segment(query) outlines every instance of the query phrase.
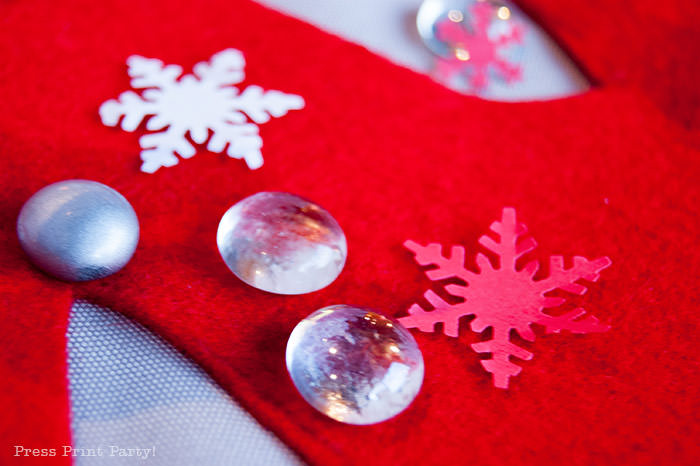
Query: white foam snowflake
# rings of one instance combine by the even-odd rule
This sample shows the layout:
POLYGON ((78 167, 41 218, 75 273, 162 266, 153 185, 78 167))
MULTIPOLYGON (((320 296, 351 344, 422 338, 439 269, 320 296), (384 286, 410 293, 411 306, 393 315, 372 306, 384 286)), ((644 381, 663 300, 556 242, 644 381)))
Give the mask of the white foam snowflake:
POLYGON ((225 152, 228 156, 245 160, 250 169, 259 168, 264 163, 261 152, 262 142, 257 124, 265 123, 272 117, 284 116, 289 110, 304 108, 303 97, 274 90, 264 91, 260 86, 250 85, 241 94, 234 85, 243 81, 245 61, 243 54, 236 49, 227 49, 212 56, 210 62, 200 62, 194 66, 193 73, 182 76, 182 68, 177 65, 166 65, 160 60, 135 55, 128 58, 127 63, 133 89, 144 89, 141 95, 132 91, 123 92, 118 98, 105 101, 99 109, 101 120, 107 126, 120 126, 124 131, 134 132, 145 119, 148 133, 140 138, 142 171, 152 173, 162 167, 169 167, 178 164, 178 156, 190 159, 197 151, 187 138, 188 133, 194 143, 205 144, 209 151, 219 153, 225 152))

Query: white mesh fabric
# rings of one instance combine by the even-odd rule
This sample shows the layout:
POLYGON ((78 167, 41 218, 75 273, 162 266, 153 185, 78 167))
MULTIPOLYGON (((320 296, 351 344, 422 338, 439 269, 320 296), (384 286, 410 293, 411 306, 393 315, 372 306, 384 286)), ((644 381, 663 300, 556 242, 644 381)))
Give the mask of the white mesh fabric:
POLYGON ((302 464, 294 454, 273 435, 262 427, 234 401, 201 369, 168 344, 138 324, 116 312, 79 300, 72 308, 67 336, 69 385, 71 398, 73 447, 93 450, 78 453, 97 454, 102 448, 102 456, 74 456, 75 465, 111 464, 186 465, 297 465, 302 464), (155 446, 155 454, 145 452, 155 446), (112 446, 133 451, 113 450, 112 446), (144 449, 139 454, 134 448, 144 449))

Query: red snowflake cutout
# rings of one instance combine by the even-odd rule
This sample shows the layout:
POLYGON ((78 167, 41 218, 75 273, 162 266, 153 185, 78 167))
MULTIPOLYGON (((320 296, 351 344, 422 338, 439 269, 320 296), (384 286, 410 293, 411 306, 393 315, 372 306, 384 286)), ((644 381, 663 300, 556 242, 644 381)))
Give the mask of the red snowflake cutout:
MULTIPOLYGON (((522 71, 519 65, 513 64, 502 58, 499 54, 501 48, 522 42, 523 36, 523 25, 513 22, 510 31, 495 38, 489 37, 488 31, 493 20, 502 21, 499 17, 497 12, 502 10, 487 2, 476 2, 470 9, 472 20, 469 25, 471 29, 467 28, 462 18, 458 21, 447 17, 436 25, 436 35, 438 39, 447 43, 454 49, 454 56, 448 59, 442 58, 438 59, 436 67, 436 75, 445 80, 450 80, 454 75, 467 71, 469 84, 474 92, 479 92, 488 86, 489 69, 493 67, 500 77, 509 83, 521 79, 522 71)), ((509 17, 511 11, 506 9, 509 17)))
POLYGON ((611 261, 607 256, 592 260, 575 255, 571 268, 565 268, 563 256, 551 256, 549 277, 538 280, 533 279, 539 267, 538 261, 533 260, 520 269, 515 265, 519 258, 536 248, 536 243, 532 237, 526 236, 527 228, 521 223, 517 223, 514 208, 504 208, 501 220, 493 223, 489 229, 500 237, 499 242, 485 235, 478 240, 481 245, 499 256, 500 265, 496 268, 483 253, 476 254, 477 272, 466 269, 464 264, 465 250, 462 246, 453 246, 449 257, 442 255, 442 245, 434 243, 422 246, 410 239, 403 244, 416 255, 415 260, 422 266, 433 265, 438 266, 425 273, 433 281, 456 277, 466 282, 467 286, 452 284, 444 286, 447 292, 465 301, 451 305, 429 289, 424 295, 435 310, 427 311, 418 304, 413 304, 408 311, 409 315, 398 320, 405 326, 427 332, 434 332, 436 323, 443 323, 445 335, 458 337, 459 319, 464 316, 476 316, 471 322, 471 329, 479 334, 489 327, 493 329, 492 339, 470 345, 477 353, 491 353, 492 358, 480 361, 485 369, 492 373, 495 387, 507 388, 510 377, 518 374, 522 368, 510 361, 511 356, 530 361, 533 354, 511 342, 511 330, 515 330, 525 340, 534 341, 535 335, 531 327, 532 323, 544 326, 547 333, 556 333, 565 330, 575 333, 604 332, 610 329, 580 307, 558 316, 545 313, 543 309, 561 306, 567 299, 545 295, 556 289, 581 296, 588 288, 578 280, 598 281, 600 271, 610 266, 611 261))

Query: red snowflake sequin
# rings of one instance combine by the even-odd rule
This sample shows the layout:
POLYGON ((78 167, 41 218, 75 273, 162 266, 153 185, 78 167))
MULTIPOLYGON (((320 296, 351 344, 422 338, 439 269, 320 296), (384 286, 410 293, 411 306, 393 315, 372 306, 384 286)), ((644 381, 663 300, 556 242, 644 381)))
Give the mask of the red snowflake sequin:
POLYGON ((515 330, 525 340, 534 341, 535 337, 531 324, 544 325, 546 333, 556 333, 565 330, 575 333, 604 332, 610 329, 580 307, 558 315, 551 315, 543 310, 559 307, 566 302, 566 298, 546 295, 553 290, 562 290, 569 293, 583 295, 588 288, 578 280, 598 281, 600 271, 612 264, 608 256, 590 260, 579 256, 573 257, 573 266, 566 268, 562 256, 550 256, 549 277, 533 280, 540 264, 535 259, 520 268, 516 265, 517 260, 535 248, 537 243, 527 233, 525 225, 517 222, 514 208, 504 208, 501 220, 493 223, 490 230, 499 236, 498 242, 485 234, 478 242, 499 257, 500 263, 496 268, 482 252, 476 255, 478 270, 474 272, 464 267, 465 249, 461 246, 453 246, 449 257, 443 256, 441 245, 434 243, 424 246, 409 240, 403 244, 415 254, 417 263, 423 266, 431 265, 438 266, 425 272, 430 280, 440 280, 455 277, 466 282, 466 286, 451 284, 445 286, 446 292, 465 301, 452 305, 429 289, 424 296, 435 309, 428 312, 418 304, 413 304, 408 311, 409 315, 399 319, 405 327, 433 333, 436 323, 443 323, 446 336, 457 337, 460 317, 475 315, 470 327, 479 334, 491 326, 493 330, 492 339, 470 345, 477 353, 491 353, 492 358, 480 361, 484 368, 493 374, 494 386, 507 389, 510 377, 518 374, 522 369, 510 360, 511 355, 528 361, 533 354, 511 342, 511 331, 515 330))
POLYGON ((515 44, 523 43, 523 25, 513 22, 509 31, 494 37, 489 36, 489 31, 492 21, 506 21, 498 17, 498 8, 487 2, 478 2, 471 6, 470 10, 471 20, 467 22, 461 19, 457 21, 447 18, 436 25, 436 37, 449 44, 454 49, 454 57, 438 59, 435 72, 440 79, 448 81, 455 75, 467 72, 470 90, 477 93, 485 89, 489 83, 489 70, 493 68, 494 72, 509 84, 522 78, 522 71, 520 66, 509 62, 500 55, 500 49, 515 44))

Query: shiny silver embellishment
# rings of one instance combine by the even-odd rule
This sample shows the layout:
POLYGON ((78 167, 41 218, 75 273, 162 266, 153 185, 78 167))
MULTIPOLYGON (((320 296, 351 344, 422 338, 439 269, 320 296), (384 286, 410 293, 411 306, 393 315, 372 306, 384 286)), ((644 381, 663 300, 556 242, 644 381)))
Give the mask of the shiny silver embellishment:
POLYGON ((65 281, 86 281, 105 277, 118 271, 128 263, 136 248, 139 237, 139 223, 133 208, 123 196, 113 189, 101 183, 85 180, 66 180, 46 186, 33 195, 23 206, 17 221, 17 232, 22 247, 35 265, 47 273, 65 281))
POLYGON ((396 415, 408 407, 420 390, 424 374, 424 366, 421 352, 414 338, 401 324, 370 309, 340 305, 334 305, 316 311, 300 322, 291 333, 286 350, 286 365, 293 382, 306 401, 319 411, 338 421, 351 424, 372 424, 386 420, 396 415))
POLYGON ((292 194, 279 192, 260 192, 238 202, 225 213, 220 222, 217 234, 217 244, 222 257, 230 270, 244 282, 258 289, 279 294, 303 294, 321 289, 333 282, 343 269, 347 254, 347 244, 343 231, 333 217, 324 209, 308 200, 292 194))

